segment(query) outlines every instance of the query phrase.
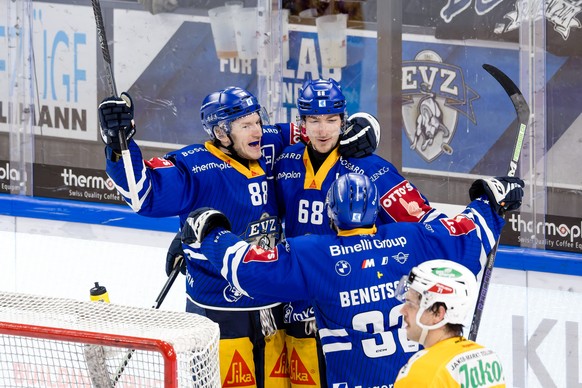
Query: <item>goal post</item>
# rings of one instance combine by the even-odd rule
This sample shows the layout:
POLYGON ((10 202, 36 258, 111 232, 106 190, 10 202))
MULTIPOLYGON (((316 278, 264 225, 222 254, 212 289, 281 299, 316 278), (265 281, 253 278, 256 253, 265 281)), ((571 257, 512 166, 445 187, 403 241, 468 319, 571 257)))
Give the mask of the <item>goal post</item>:
POLYGON ((220 387, 220 376, 218 355, 219 337, 218 325, 207 318, 195 314, 134 307, 103 303, 4 292, 0 292, 0 387, 38 386, 47 387, 186 387, 207 388, 220 387))

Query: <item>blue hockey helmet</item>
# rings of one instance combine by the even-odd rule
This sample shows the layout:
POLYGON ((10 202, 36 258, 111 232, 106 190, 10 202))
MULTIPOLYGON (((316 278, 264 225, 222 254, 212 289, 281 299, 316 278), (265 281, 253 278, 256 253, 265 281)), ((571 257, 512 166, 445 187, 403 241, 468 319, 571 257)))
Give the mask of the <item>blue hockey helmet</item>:
POLYGON ((244 116, 257 112, 261 115, 261 108, 256 97, 246 90, 239 87, 233 86, 210 94, 204 98, 200 110, 201 119, 204 129, 213 140, 215 137, 213 129, 217 125, 224 129, 227 134, 231 133, 230 123, 235 120, 244 116))
POLYGON ((346 99, 342 92, 339 84, 331 78, 327 80, 321 79, 305 81, 298 94, 297 103, 298 110, 301 117, 313 115, 334 114, 339 114, 346 118, 346 99))
POLYGON ((345 230, 361 227, 369 227, 375 224, 378 211, 378 197, 376 185, 365 175, 353 173, 348 173, 337 178, 327 192, 326 201, 327 211, 331 222, 340 229, 345 230))

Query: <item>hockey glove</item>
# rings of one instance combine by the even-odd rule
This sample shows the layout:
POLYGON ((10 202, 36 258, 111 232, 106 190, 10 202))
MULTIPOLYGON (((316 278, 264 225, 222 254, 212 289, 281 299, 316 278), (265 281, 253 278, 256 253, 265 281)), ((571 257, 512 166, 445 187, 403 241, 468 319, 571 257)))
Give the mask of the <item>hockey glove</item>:
POLYGON ((184 254, 182 249, 181 236, 181 232, 178 232, 172 241, 168 249, 166 260, 165 270, 168 277, 176 265, 180 265, 180 272, 185 275, 186 271, 186 267, 184 258, 184 254))
POLYGON ((127 141, 135 135, 135 126, 133 121, 134 109, 133 103, 131 97, 124 91, 120 97, 109 97, 102 101, 98 108, 101 127, 101 136, 104 143, 116 153, 121 153, 121 148, 119 138, 120 130, 124 133, 127 141))
POLYGON ((231 226, 229 221, 225 215, 219 211, 208 207, 203 207, 191 212, 188 217, 182 228, 181 241, 186 244, 201 243, 208 234, 216 227, 222 227, 227 230, 231 231, 231 226))
POLYGON ((470 198, 473 200, 485 194, 488 198, 492 207, 497 213, 501 215, 506 212, 518 209, 521 205, 524 192, 524 181, 519 178, 506 176, 507 177, 497 177, 493 178, 476 180, 472 185, 469 191, 470 198))
POLYGON ((379 144, 380 138, 380 124, 374 116, 363 112, 358 112, 348 118, 346 131, 340 137, 339 154, 344 158, 353 157, 359 158, 373 154, 379 144))

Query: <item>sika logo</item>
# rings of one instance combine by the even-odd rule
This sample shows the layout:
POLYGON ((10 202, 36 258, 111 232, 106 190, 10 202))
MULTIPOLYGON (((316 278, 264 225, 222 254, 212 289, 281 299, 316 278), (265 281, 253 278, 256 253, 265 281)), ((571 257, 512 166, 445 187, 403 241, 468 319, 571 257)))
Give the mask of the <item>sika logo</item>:
POLYGON ((403 100, 402 113, 407 136, 411 144, 410 148, 416 151, 428 164, 444 153, 450 155, 454 152, 450 145, 456 129, 458 112, 465 115, 476 125, 472 102, 480 96, 464 82, 463 69, 451 64, 443 63, 442 59, 435 51, 425 50, 418 53, 412 61, 403 61, 402 72, 402 90, 403 100))
POLYGON ((230 387, 236 387, 255 386, 255 379, 252 372, 243 358, 238 351, 235 351, 229 368, 224 381, 222 385, 223 388, 230 387))
POLYGON ((285 344, 281 353, 273 369, 270 374, 270 377, 275 378, 289 378, 289 369, 287 361, 287 348, 285 344))
POLYGON ((290 363, 290 379, 292 384, 301 385, 316 385, 316 384, 311 375, 303 363, 297 352, 293 349, 291 356, 290 363))

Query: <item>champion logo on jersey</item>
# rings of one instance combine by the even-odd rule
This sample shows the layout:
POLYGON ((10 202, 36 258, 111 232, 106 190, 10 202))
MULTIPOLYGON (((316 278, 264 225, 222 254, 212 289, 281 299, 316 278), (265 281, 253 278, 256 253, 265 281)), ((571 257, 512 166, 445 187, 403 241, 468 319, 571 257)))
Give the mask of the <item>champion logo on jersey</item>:
POLYGON ((289 378, 289 367, 287 361, 287 349, 286 344, 283 347, 282 351, 278 358, 276 363, 273 369, 270 373, 270 377, 277 378, 289 378))
POLYGON ((316 385, 316 384, 311 375, 303 363, 297 352, 293 349, 290 360, 290 380, 293 384, 302 385, 316 385))
POLYGON ((237 387, 254 386, 256 383, 254 376, 247 364, 242 357, 239 352, 235 350, 233 357, 224 381, 222 385, 223 388, 230 387, 237 387))
POLYGON ((345 276, 349 275, 351 271, 351 267, 349 263, 348 262, 344 260, 339 260, 335 265, 335 269, 337 274, 341 276, 345 276))

